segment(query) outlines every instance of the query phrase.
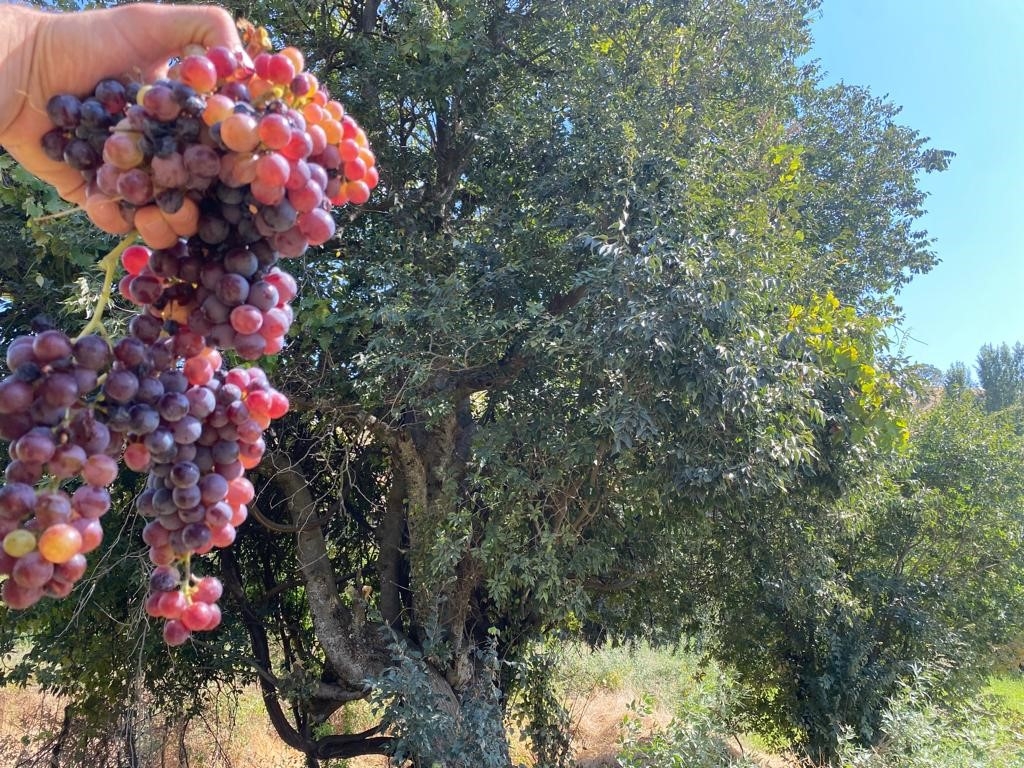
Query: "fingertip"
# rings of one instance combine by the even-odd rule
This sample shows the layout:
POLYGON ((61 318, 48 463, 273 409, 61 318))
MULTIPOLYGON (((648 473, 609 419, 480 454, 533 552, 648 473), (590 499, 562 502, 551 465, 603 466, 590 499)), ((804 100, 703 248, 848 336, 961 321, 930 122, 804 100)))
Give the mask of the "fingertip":
POLYGON ((208 48, 216 45, 222 45, 232 50, 241 48, 242 46, 235 21, 229 12, 220 6, 202 6, 198 7, 207 14, 209 20, 207 38, 202 41, 208 48))

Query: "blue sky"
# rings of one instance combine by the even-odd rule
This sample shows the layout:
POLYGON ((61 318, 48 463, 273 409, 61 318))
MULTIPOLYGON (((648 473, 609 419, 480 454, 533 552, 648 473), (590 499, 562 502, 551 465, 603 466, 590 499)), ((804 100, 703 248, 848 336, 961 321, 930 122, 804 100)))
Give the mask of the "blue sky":
POLYGON ((972 365, 981 344, 1024 341, 1024 41, 1024 0, 824 0, 812 30, 816 44, 812 52, 828 79, 861 85, 903 107, 902 122, 932 139, 932 146, 957 152, 948 172, 923 176, 923 188, 929 192, 923 226, 936 240, 935 249, 942 262, 928 275, 918 277, 898 297, 905 311, 903 350, 912 359, 944 369, 958 359, 972 365))

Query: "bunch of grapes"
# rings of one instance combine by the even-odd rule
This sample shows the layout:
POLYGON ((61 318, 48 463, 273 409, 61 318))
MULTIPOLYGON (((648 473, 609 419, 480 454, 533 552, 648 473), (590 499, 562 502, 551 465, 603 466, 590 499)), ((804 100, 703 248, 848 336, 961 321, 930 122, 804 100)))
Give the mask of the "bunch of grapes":
POLYGON ((288 411, 288 399, 273 388, 261 368, 225 367, 223 352, 250 362, 281 350, 293 317, 294 279, 276 265, 280 257, 296 257, 334 236, 333 206, 366 203, 379 178, 374 159, 363 130, 307 71, 300 51, 256 52, 254 59, 219 48, 188 50, 163 79, 147 84, 103 80, 87 98, 58 94, 46 106, 54 127, 41 141, 47 155, 80 171, 87 184, 85 210, 96 227, 115 234, 137 233, 145 243, 122 250, 119 293, 139 308, 126 336, 111 344, 92 334, 73 341, 54 330, 15 340, 7 353, 11 375, 0 383, 0 437, 12 441, 5 485, 0 488, 0 573, 11 576, 3 584, 3 599, 12 608, 28 607, 44 595, 65 596, 87 567, 83 555, 101 542, 99 519, 110 507, 109 487, 118 473, 117 456, 131 471, 148 473, 146 487, 136 501, 152 566, 146 612, 164 620, 164 641, 182 645, 193 632, 214 629, 220 622, 220 581, 192 573, 192 557, 232 544, 256 492, 244 473, 258 465, 265 451, 264 430, 288 411))
POLYGON ((7 348, 7 364, 12 374, 0 382, 0 436, 11 441, 4 485, 0 487, 0 573, 9 576, 2 586, 2 598, 12 608, 25 608, 38 602, 43 596, 65 597, 87 568, 84 555, 97 547, 102 539, 101 517, 109 510, 111 501, 107 488, 119 473, 116 460, 111 456, 119 447, 102 421, 97 419, 89 401, 110 361, 109 347, 102 338, 90 334, 73 342, 61 332, 50 329, 36 335, 19 337, 7 348), (82 482, 72 493, 65 487, 72 479, 82 482))
POLYGON ((206 246, 245 245, 262 240, 283 256, 295 257, 331 238, 336 230, 330 208, 348 202, 365 203, 379 176, 365 133, 304 67, 303 55, 295 48, 257 55, 250 67, 226 48, 217 47, 192 51, 172 68, 167 79, 144 85, 103 80, 85 101, 67 94, 51 98, 46 110, 56 127, 42 139, 46 154, 81 171, 87 183, 86 212, 99 228, 118 235, 136 229, 147 244, 156 249, 174 248, 180 238, 196 237, 206 246))
POLYGON ((229 248, 212 248, 193 238, 191 242, 179 241, 171 248, 151 250, 143 246, 131 246, 121 257, 127 273, 118 286, 124 297, 143 308, 145 314, 165 324, 169 322, 189 330, 175 333, 176 344, 182 348, 198 345, 201 339, 212 348, 235 351, 242 359, 255 360, 266 354, 275 354, 281 350, 294 315, 289 303, 297 292, 297 285, 291 275, 275 267, 278 255, 265 240, 229 248))

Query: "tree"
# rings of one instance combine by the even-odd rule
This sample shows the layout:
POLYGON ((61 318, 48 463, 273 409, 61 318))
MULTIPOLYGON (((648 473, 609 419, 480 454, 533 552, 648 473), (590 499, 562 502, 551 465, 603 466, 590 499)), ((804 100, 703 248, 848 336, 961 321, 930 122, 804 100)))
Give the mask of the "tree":
POLYGON ((1014 638, 1024 617, 1024 592, 1020 588, 1024 557, 1021 539, 1024 480, 1019 461, 1020 440, 1010 420, 983 412, 969 392, 950 396, 917 415, 909 454, 885 473, 869 475, 849 494, 830 504, 796 498, 782 511, 750 510, 740 526, 731 521, 716 524, 687 571, 706 581, 698 591, 708 596, 708 611, 713 613, 720 656, 735 666, 741 682, 752 692, 745 700, 746 725, 793 740, 818 763, 834 764, 847 736, 868 747, 882 738, 882 720, 890 699, 924 667, 941 671, 946 695, 960 695, 985 683, 998 646, 1014 638))
MULTIPOLYGON (((225 632, 247 634, 249 651, 198 645, 186 651, 230 678, 251 660, 273 725, 309 761, 377 752, 452 766, 508 765, 503 722, 519 680, 532 680, 531 701, 543 701, 543 675, 528 667, 534 641, 566 626, 568 615, 601 617, 613 633, 676 633, 693 615, 674 587, 644 610, 613 604, 653 581, 710 512, 734 520, 798 491, 831 494, 870 454, 900 437, 885 376, 864 362, 882 342, 884 323, 855 313, 828 292, 842 271, 844 303, 867 308, 905 274, 930 264, 919 238, 902 225, 918 214, 919 197, 865 201, 834 193, 844 158, 828 149, 835 135, 860 154, 884 150, 870 182, 910 189, 927 152, 915 135, 892 126, 892 113, 858 94, 849 110, 833 110, 799 57, 806 50, 809 3, 760 0, 718 3, 408 2, 266 3, 236 8, 307 53, 309 63, 368 129, 383 168, 382 194, 344 221, 338 240, 300 271, 299 329, 270 372, 298 407, 274 433, 252 511, 257 523, 219 560, 233 605, 225 632), (321 724, 347 701, 371 697, 386 713, 380 726, 362 734, 322 735, 321 724)), ((28 659, 57 673, 67 615, 46 606, 26 619, 49 641, 28 659)), ((179 691, 194 681, 147 653, 143 663, 147 685, 173 679, 179 691)), ((96 654, 89 662, 118 682, 134 680, 137 661, 96 654)), ((545 743, 555 716, 545 704, 533 710, 535 742, 545 743)), ((137 614, 138 606, 121 600, 112 617, 137 614)), ((113 703, 117 685, 100 692, 113 703)))
POLYGON ((984 345, 979 351, 976 364, 979 382, 984 392, 985 409, 989 412, 994 412, 1011 406, 1024 395, 1024 345, 1018 342, 1011 348, 1005 342, 997 347, 990 344, 984 345))
POLYGON ((943 386, 947 397, 956 397, 972 390, 974 383, 970 369, 962 361, 957 361, 950 366, 943 378, 943 386))

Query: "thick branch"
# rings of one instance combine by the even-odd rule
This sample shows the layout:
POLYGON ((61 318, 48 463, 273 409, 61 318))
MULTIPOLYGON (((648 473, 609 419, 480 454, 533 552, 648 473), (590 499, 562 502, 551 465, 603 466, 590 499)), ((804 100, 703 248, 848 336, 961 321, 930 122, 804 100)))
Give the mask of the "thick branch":
POLYGON ((364 689, 366 679, 376 676, 389 662, 378 638, 371 638, 366 635, 366 626, 356 628, 352 613, 340 600, 334 570, 327 553, 327 546, 306 479, 293 466, 286 455, 277 452, 268 456, 275 471, 274 481, 284 493, 296 530, 296 554, 301 574, 306 587, 305 594, 312 615, 315 633, 330 666, 346 686, 358 690, 364 689))
POLYGON ((406 526, 406 494, 404 476, 400 471, 393 471, 391 485, 387 497, 384 517, 378 528, 379 553, 377 566, 380 585, 379 605, 384 621, 395 630, 400 629, 402 609, 401 591, 404 585, 401 576, 401 567, 403 556, 401 549, 403 536, 406 526))

